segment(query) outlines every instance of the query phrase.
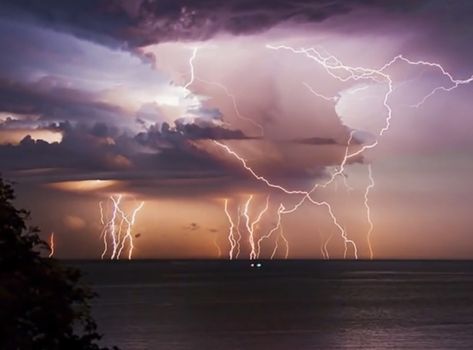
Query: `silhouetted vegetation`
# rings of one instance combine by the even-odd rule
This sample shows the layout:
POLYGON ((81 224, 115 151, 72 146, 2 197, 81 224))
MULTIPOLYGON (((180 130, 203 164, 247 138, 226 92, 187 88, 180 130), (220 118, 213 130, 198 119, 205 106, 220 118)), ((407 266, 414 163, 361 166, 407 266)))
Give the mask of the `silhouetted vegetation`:
POLYGON ((104 350, 104 348, 96 344, 100 337, 96 330, 96 324, 90 315, 89 301, 94 295, 86 288, 80 284, 80 272, 75 269, 63 266, 57 260, 44 257, 40 253, 49 251, 49 246, 38 237, 39 229, 28 225, 29 213, 25 210, 15 208, 13 201, 15 197, 13 187, 0 178, 0 349, 7 350, 13 349, 56 350, 104 350))

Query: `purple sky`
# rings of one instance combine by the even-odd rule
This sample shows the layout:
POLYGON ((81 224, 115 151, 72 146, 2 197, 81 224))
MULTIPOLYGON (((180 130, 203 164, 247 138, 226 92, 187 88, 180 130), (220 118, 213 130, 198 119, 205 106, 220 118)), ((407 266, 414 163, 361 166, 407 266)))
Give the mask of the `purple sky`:
POLYGON ((104 257, 109 258, 123 246, 122 258, 127 258, 133 241, 132 257, 201 258, 231 257, 322 258, 472 258, 473 246, 471 203, 473 196, 472 90, 473 57, 470 1, 242 1, 77 1, 4 1, 0 7, 0 45, 4 48, 0 60, 0 170, 4 178, 17 182, 18 203, 32 211, 33 223, 41 226, 45 240, 54 232, 57 257, 100 258, 106 246, 104 257), (360 152, 345 161, 343 156, 360 152), (305 197, 315 184, 318 188, 305 197))

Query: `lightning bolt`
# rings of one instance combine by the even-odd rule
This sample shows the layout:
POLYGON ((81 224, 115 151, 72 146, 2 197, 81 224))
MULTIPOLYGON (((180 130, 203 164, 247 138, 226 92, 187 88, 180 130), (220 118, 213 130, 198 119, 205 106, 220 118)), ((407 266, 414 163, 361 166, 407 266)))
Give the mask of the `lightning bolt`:
POLYGON ((103 207, 102 202, 99 202, 100 214, 101 218, 101 222, 104 226, 102 232, 103 239, 104 245, 104 249, 101 256, 103 260, 108 250, 108 243, 107 234, 112 239, 113 248, 112 259, 115 254, 117 245, 116 241, 116 237, 115 233, 116 227, 115 222, 117 214, 117 202, 119 203, 121 200, 121 196, 120 194, 116 200, 112 195, 110 199, 113 203, 114 207, 113 208, 112 215, 109 221, 105 223, 103 207))
POLYGON ((345 165, 349 157, 348 150, 353 137, 354 131, 352 131, 348 140, 344 157, 340 166, 339 170, 332 174, 331 178, 325 183, 321 185, 316 183, 310 191, 298 190, 290 190, 278 185, 274 184, 264 177, 258 174, 248 165, 246 160, 240 156, 228 146, 218 141, 213 140, 214 143, 225 150, 229 154, 236 158, 251 175, 256 179, 264 183, 269 187, 277 189, 287 194, 299 194, 304 196, 292 209, 285 209, 280 213, 285 214, 292 213, 298 209, 305 201, 306 199, 318 206, 323 206, 327 208, 330 218, 339 231, 344 242, 344 257, 346 257, 348 252, 348 246, 352 246, 354 257, 358 259, 357 247, 354 241, 348 238, 345 229, 340 225, 338 220, 334 214, 331 205, 326 201, 317 201, 312 198, 311 195, 319 186, 325 187, 332 183, 337 176, 343 173, 345 165))
POLYGON ((289 243, 286 237, 285 236, 284 231, 282 226, 281 225, 280 232, 280 236, 283 240, 285 244, 285 256, 284 254, 285 259, 288 259, 289 253, 289 243))
POLYGON ((101 258, 102 260, 107 252, 108 248, 107 238, 108 224, 106 226, 104 219, 104 214, 102 201, 99 202, 100 214, 100 220, 103 227, 101 234, 101 238, 103 238, 104 248, 103 252, 102 253, 101 258))
POLYGON ((249 234, 249 242, 251 250, 250 253, 250 260, 256 259, 257 255, 255 241, 255 236, 254 232, 255 228, 255 225, 259 223, 262 217, 269 207, 269 196, 267 197, 265 206, 259 213, 256 217, 257 218, 250 223, 249 210, 249 205, 253 198, 253 195, 250 195, 244 207, 243 215, 245 216, 246 220, 246 227, 249 234))
POLYGON ((108 250, 108 241, 111 240, 112 246, 113 248, 109 259, 119 259, 127 241, 128 243, 128 259, 131 260, 134 248, 132 232, 133 225, 135 224, 137 213, 141 210, 145 202, 141 202, 132 212, 130 216, 127 216, 120 206, 122 195, 117 195, 116 197, 113 195, 109 197, 112 204, 112 213, 108 221, 105 220, 105 214, 103 208, 103 203, 99 201, 100 215, 100 221, 103 226, 101 233, 101 237, 103 238, 104 245, 104 249, 101 255, 101 259, 103 260, 108 250), (122 237, 124 223, 126 227, 125 233, 122 237))
MULTIPOLYGON (((393 83, 391 77, 387 74, 383 72, 383 69, 378 70, 374 69, 356 66, 349 66, 342 63, 339 59, 332 55, 329 55, 325 57, 314 48, 306 48, 296 49, 292 47, 284 45, 280 45, 276 46, 268 44, 265 47, 272 50, 287 50, 295 54, 303 55, 321 65, 327 73, 335 79, 341 82, 346 82, 351 80, 356 81, 363 79, 368 79, 376 82, 383 81, 387 83, 387 93, 384 95, 383 104, 387 111, 387 115, 385 119, 385 125, 379 132, 379 136, 381 136, 389 129, 392 116, 392 109, 388 103, 389 98, 393 90, 393 83)), ((363 150, 371 148, 376 146, 377 142, 376 140, 371 146, 364 149, 363 150)))
POLYGON ((244 115, 241 113, 237 103, 235 95, 231 93, 227 87, 221 83, 210 81, 196 77, 195 80, 199 81, 206 84, 216 86, 223 90, 226 96, 232 101, 232 105, 236 115, 239 119, 243 120, 251 124, 256 127, 259 131, 259 136, 262 137, 264 136, 264 129, 262 125, 258 123, 253 119, 244 115))
POLYGON ((469 78, 463 79, 457 79, 452 76, 442 65, 438 63, 421 60, 414 61, 407 58, 401 54, 396 56, 390 61, 383 66, 380 70, 383 71, 390 67, 396 62, 400 60, 410 65, 421 65, 439 69, 443 76, 447 78, 451 84, 451 87, 440 86, 436 87, 427 94, 418 102, 411 106, 417 108, 421 106, 431 97, 440 91, 449 92, 455 89, 460 86, 468 84, 473 82, 473 74, 469 78))
MULTIPOLYGON (((345 230, 339 225, 333 213, 331 206, 326 202, 318 202, 312 199, 310 195, 318 185, 314 186, 313 190, 309 191, 289 190, 279 185, 275 185, 265 178, 257 174, 249 167, 244 159, 238 155, 226 145, 215 140, 214 142, 238 159, 242 164, 246 170, 250 172, 256 179, 264 182, 267 186, 278 189, 288 194, 300 194, 304 196, 300 204, 307 198, 314 204, 326 206, 335 225, 339 228, 345 243, 345 257, 347 253, 347 245, 352 243, 354 250, 354 254, 357 258, 357 249, 355 243, 347 238, 345 230)), ((265 135, 263 127, 252 119, 244 116, 239 111, 235 96, 222 84, 214 82, 210 82, 203 79, 197 78, 202 82, 220 87, 232 101, 236 115, 241 119, 247 120, 259 128, 261 135, 265 135)), ((251 249, 250 255, 250 259, 254 259, 257 255, 254 237, 254 225, 261 219, 258 216, 254 224, 250 224, 248 210, 252 197, 251 195, 245 206, 244 215, 246 219, 246 227, 249 233, 249 241, 251 249)), ((234 232, 235 226, 228 211, 227 202, 226 203, 225 210, 226 214, 230 221, 230 228, 229 235, 230 249, 229 256, 232 260, 235 247, 238 245, 238 257, 239 251, 239 240, 235 241, 234 232)), ((192 55, 189 60, 189 64, 191 73, 191 80, 183 87, 187 88, 195 81, 195 69, 193 63, 199 48, 194 48, 192 55)), ((317 93, 305 82, 306 87, 314 94, 326 99, 336 102, 336 97, 330 98, 317 93)), ((280 235, 286 243, 286 256, 288 253, 288 242, 281 228, 280 235)), ((342 165, 340 172, 333 176, 331 182, 344 170, 342 165)), ((267 209, 267 206, 261 213, 261 217, 267 209)), ((354 156, 364 150, 360 150, 355 154, 349 156, 354 156)), ((346 153, 343 165, 348 158, 346 153)), ((299 208, 298 204, 294 209, 299 208)), ((352 133, 349 137, 351 141, 352 133)))
POLYGON ((242 207, 238 206, 237 211, 238 216, 237 221, 236 228, 237 236, 236 243, 237 251, 235 257, 238 258, 240 254, 241 250, 241 246, 240 242, 242 237, 240 230, 241 218, 241 208, 242 207))
MULTIPOLYGON (((296 211, 306 201, 318 206, 325 206, 332 221, 339 231, 344 242, 344 257, 347 256, 349 247, 352 248, 354 257, 358 259, 357 247, 354 241, 348 238, 345 228, 340 225, 339 221, 335 215, 332 206, 326 201, 316 201, 311 194, 319 187, 325 188, 336 180, 341 174, 346 188, 351 190, 344 175, 344 169, 348 160, 376 147, 379 142, 379 138, 385 134, 390 128, 393 112, 389 102, 391 95, 394 91, 392 78, 386 71, 396 62, 401 61, 410 65, 422 65, 437 69, 449 80, 450 86, 437 86, 428 93, 412 107, 420 107, 431 97, 440 91, 448 92, 473 81, 473 75, 465 79, 457 79, 440 64, 421 60, 415 61, 406 58, 402 55, 398 55, 379 69, 347 65, 337 58, 327 52, 323 54, 314 48, 295 48, 285 45, 272 45, 266 44, 266 48, 276 51, 285 50, 297 55, 302 55, 322 66, 325 71, 333 78, 341 82, 368 80, 374 83, 386 83, 386 91, 383 98, 383 105, 386 110, 386 114, 384 118, 384 124, 377 133, 377 138, 372 142, 361 146, 349 153, 349 149, 356 130, 351 131, 344 156, 337 170, 331 174, 329 180, 322 184, 316 183, 309 191, 305 190, 290 189, 272 182, 265 177, 257 173, 249 166, 247 161, 228 146, 214 139, 214 144, 221 148, 236 159, 246 171, 269 188, 276 189, 288 195, 302 195, 301 200, 291 208, 287 209, 282 205, 278 210, 278 222, 276 226, 258 240, 256 250, 254 242, 254 228, 251 224, 248 211, 252 196, 246 202, 243 213, 246 219, 246 227, 249 234, 249 239, 251 248, 250 259, 261 256, 261 242, 270 237, 276 230, 280 230, 271 258, 276 254, 279 246, 279 240, 283 239, 286 244, 286 257, 289 252, 289 246, 281 225, 281 216, 296 211)), ((374 256, 371 243, 371 236, 374 226, 371 217, 371 212, 369 204, 369 195, 375 184, 370 163, 367 168, 370 182, 365 191, 364 199, 369 227, 367 237, 370 259, 374 256)), ((237 116, 242 119, 253 122, 252 118, 247 118, 240 113, 235 98, 224 85, 199 79, 200 81, 220 87, 231 98, 237 116)), ((340 96, 327 96, 317 92, 307 82, 301 82, 312 94, 329 102, 338 103, 340 96)), ((191 67, 191 80, 185 85, 186 89, 195 80, 193 62, 197 53, 195 49, 189 63, 191 67)), ((331 237, 324 243, 323 256, 329 258, 327 246, 331 237)), ((366 89, 367 85, 351 90, 350 94, 366 89)), ((232 230, 229 235, 235 244, 234 234, 232 230)), ((261 135, 265 135, 261 125, 257 124, 261 131, 261 135)), ((231 222, 231 231, 235 225, 231 222)))
POLYGON ((330 259, 330 255, 328 249, 328 245, 333 235, 333 233, 330 235, 329 235, 327 239, 323 240, 323 237, 319 229, 317 229, 317 232, 319 236, 320 242, 320 251, 324 260, 328 260, 330 259))
POLYGON ((284 235, 282 226, 281 225, 279 232, 279 234, 275 242, 275 246, 271 255, 270 258, 273 259, 277 252, 279 248, 279 239, 283 239, 283 240, 285 243, 286 248, 285 251, 285 259, 287 259, 289 255, 289 245, 288 241, 284 235))
POLYGON ((308 192, 297 190, 289 190, 281 186, 272 183, 264 177, 259 175, 254 172, 252 168, 248 165, 246 160, 240 156, 228 146, 216 140, 213 140, 213 143, 222 148, 229 154, 236 158, 251 175, 256 179, 265 183, 269 187, 277 189, 287 194, 305 194, 308 192))
MULTIPOLYGON (((282 222, 281 224, 282 217, 281 215, 284 210, 285 209, 283 204, 281 203, 279 206, 277 213, 278 218, 277 221, 276 225, 265 235, 261 236, 257 242, 257 258, 260 258, 261 250, 261 245, 264 240, 268 239, 272 236, 274 232, 281 228, 282 222)), ((274 250, 272 256, 274 256, 275 252, 274 250)), ((276 241, 276 247, 277 245, 277 239, 276 241)), ((277 248, 274 249, 277 250, 277 248)))
POLYGON ((124 247, 126 241, 128 240, 129 246, 128 255, 128 259, 131 260, 133 251, 134 250, 134 246, 132 234, 131 235, 133 225, 135 224, 136 218, 137 213, 141 210, 144 205, 144 202, 141 202, 133 211, 131 217, 131 219, 129 219, 125 216, 123 212, 122 213, 121 211, 123 220, 127 223, 127 230, 122 242, 120 249, 116 257, 118 260, 124 247))
POLYGON ((280 236, 278 235, 275 241, 275 246, 272 253, 270 257, 271 261, 273 259, 279 247, 279 242, 280 236))
MULTIPOLYGON (((411 65, 426 65, 437 68, 448 78, 451 83, 450 87, 439 86, 434 89, 423 98, 415 107, 419 107, 429 98, 439 91, 451 91, 461 85, 467 84, 473 81, 473 76, 464 80, 456 79, 439 64, 425 61, 414 61, 407 59, 401 55, 397 56, 380 69, 376 69, 361 67, 356 67, 345 65, 338 59, 331 55, 325 57, 313 48, 304 49, 297 49, 283 45, 276 46, 266 45, 267 48, 274 50, 288 50, 295 54, 302 54, 322 65, 326 72, 334 78, 342 82, 345 82, 350 80, 357 81, 361 79, 368 79, 375 82, 384 81, 387 85, 387 90, 383 99, 383 104, 387 112, 385 119, 385 125, 378 131, 378 136, 383 136, 383 134, 389 130, 392 117, 392 109, 388 102, 393 90, 393 82, 390 76, 384 72, 389 67, 398 60, 402 60, 411 65)), ((245 159, 241 157, 227 146, 217 141, 213 141, 218 145, 223 148, 231 155, 238 159, 244 168, 256 179, 263 182, 269 187, 281 190, 287 194, 305 194, 304 198, 293 208, 282 212, 283 214, 293 212, 307 199, 314 204, 319 205, 323 205, 327 207, 330 217, 341 233, 344 240, 345 247, 344 258, 347 254, 347 249, 349 244, 353 246, 355 256, 357 259, 357 249, 355 243, 351 240, 347 238, 345 229, 340 225, 335 215, 331 206, 326 202, 317 202, 309 195, 318 187, 317 183, 312 190, 308 192, 297 190, 290 190, 271 182, 264 177, 256 173, 247 163, 245 159)), ((373 143, 365 145, 353 152, 348 153, 348 146, 339 171, 335 172, 327 183, 320 187, 324 187, 333 182, 336 176, 342 174, 347 160, 377 146, 378 140, 376 139, 373 143)), ((367 208, 367 214, 370 227, 367 236, 370 254, 370 258, 374 257, 370 239, 373 227, 368 199, 370 191, 374 186, 374 180, 372 173, 371 164, 368 169, 369 173, 370 183, 365 192, 365 205, 367 208)), ((328 101, 337 102, 337 97, 328 97, 317 92, 306 83, 302 83, 313 94, 328 101)), ((355 131, 351 131, 348 143, 349 146, 355 131)), ((345 178, 344 182, 347 187, 346 179, 345 178)))
MULTIPOLYGON (((121 211, 119 207, 120 202, 122 198, 122 195, 118 195, 117 199, 116 199, 112 196, 110 197, 111 201, 112 199, 114 211, 113 209, 112 219, 109 224, 110 228, 110 235, 112 239, 113 249, 111 257, 112 260, 115 256, 118 248, 119 240, 118 242, 117 232, 117 226, 115 222, 117 216, 121 211)), ((121 223, 118 227, 119 228, 119 232, 121 232, 123 221, 123 212, 122 214, 122 218, 121 223)))
POLYGON ((339 98, 339 96, 335 96, 329 97, 319 93, 314 90, 308 83, 304 82, 303 83, 303 84, 312 94, 329 102, 338 102, 339 98))
POLYGON ((213 244, 215 247, 217 251, 217 256, 219 259, 222 255, 222 251, 218 243, 218 235, 216 234, 213 238, 212 240, 213 244))
POLYGON ((330 259, 330 255, 328 249, 328 245, 330 242, 333 236, 333 232, 324 243, 323 248, 323 249, 325 252, 325 256, 328 261, 330 259))
POLYGON ((231 216, 228 209, 228 199, 225 199, 224 204, 224 210, 230 224, 230 226, 228 236, 228 240, 230 244, 229 257, 230 260, 234 259, 233 258, 233 253, 236 247, 236 242, 234 236, 234 231, 235 225, 231 216))
POLYGON ((55 252, 54 239, 54 233, 53 231, 50 235, 50 252, 48 256, 50 258, 52 258, 55 252))
POLYGON ((197 55, 199 48, 200 47, 194 47, 192 51, 192 54, 189 60, 190 72, 190 79, 184 86, 184 88, 188 89, 189 86, 193 84, 195 78, 195 74, 194 61, 197 55))
POLYGON ((317 229, 318 237, 319 235, 320 247, 320 253, 321 253, 324 260, 327 260, 326 252, 324 248, 324 244, 322 235, 319 229, 317 229))
POLYGON ((374 225, 371 218, 371 210, 369 204, 369 194, 371 189, 375 187, 374 179, 372 175, 372 169, 371 164, 368 164, 368 176, 370 181, 368 187, 367 185, 366 190, 364 196, 364 204, 366 209, 368 224, 369 222, 369 227, 367 235, 367 240, 369 251, 370 259, 372 260, 374 255, 373 252, 371 240, 371 235, 374 228, 374 225))

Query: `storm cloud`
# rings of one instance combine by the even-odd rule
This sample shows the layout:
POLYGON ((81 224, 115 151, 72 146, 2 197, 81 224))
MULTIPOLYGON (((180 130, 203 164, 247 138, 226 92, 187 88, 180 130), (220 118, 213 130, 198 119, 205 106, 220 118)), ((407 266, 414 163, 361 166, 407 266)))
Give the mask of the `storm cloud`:
POLYGON ((132 1, 116 0, 89 0, 78 2, 68 2, 57 0, 38 1, 34 0, 9 0, 3 2, 3 14, 38 22, 44 25, 63 31, 68 31, 80 37, 117 47, 133 48, 166 41, 187 40, 206 40, 219 33, 225 32, 236 35, 251 34, 263 31, 280 24, 307 23, 317 23, 332 17, 346 14, 359 9, 371 9, 388 13, 404 14, 408 12, 427 11, 437 11, 435 1, 407 0, 392 2, 381 0, 332 1, 334 0, 300 1, 270 0, 261 1, 235 0, 224 1, 206 0, 202 1, 176 0, 159 0, 155 1, 137 0, 132 1))

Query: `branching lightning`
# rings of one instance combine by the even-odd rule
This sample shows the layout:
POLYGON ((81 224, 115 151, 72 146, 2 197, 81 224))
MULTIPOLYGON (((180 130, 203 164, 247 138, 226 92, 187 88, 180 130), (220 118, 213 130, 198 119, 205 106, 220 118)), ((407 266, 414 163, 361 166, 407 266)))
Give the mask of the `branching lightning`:
POLYGON ((107 222, 102 202, 99 202, 100 214, 100 221, 103 227, 101 233, 101 238, 103 239, 104 247, 101 257, 103 260, 108 251, 109 241, 111 241, 112 247, 112 251, 110 255, 110 260, 119 259, 126 245, 128 245, 128 259, 130 259, 131 261, 134 248, 132 230, 135 223, 137 214, 144 207, 144 202, 142 202, 128 215, 122 210, 120 206, 122 199, 122 195, 113 195, 109 197, 112 204, 110 219, 107 222))
POLYGON ((291 190, 287 189, 282 186, 274 184, 264 177, 255 173, 252 168, 248 165, 246 160, 240 156, 226 145, 218 141, 214 140, 213 142, 222 148, 228 153, 236 158, 251 175, 256 179, 263 182, 269 187, 277 189, 287 194, 298 194, 303 196, 299 202, 290 209, 285 209, 281 211, 281 214, 286 214, 295 212, 305 201, 307 199, 313 204, 326 207, 332 221, 339 231, 344 242, 344 257, 346 257, 348 252, 348 247, 351 246, 353 250, 353 254, 355 258, 358 258, 357 247, 354 241, 348 238, 345 229, 340 225, 338 220, 335 215, 331 206, 327 201, 317 201, 310 196, 319 187, 325 187, 332 183, 338 175, 343 174, 344 167, 348 159, 348 152, 354 132, 352 130, 348 141, 344 157, 340 166, 339 170, 332 174, 332 175, 328 181, 321 185, 316 183, 310 191, 298 190, 291 190))
POLYGON ((230 260, 239 258, 240 252, 240 243, 242 236, 239 229, 240 223, 240 218, 244 218, 246 232, 248 233, 248 242, 250 250, 249 253, 249 259, 252 260, 258 258, 261 250, 260 246, 262 237, 256 242, 256 230, 264 215, 269 210, 269 196, 266 197, 265 206, 258 212, 254 215, 251 214, 251 208, 250 204, 253 202, 254 195, 249 195, 248 199, 245 201, 242 211, 240 206, 238 206, 237 217, 238 217, 236 225, 228 207, 228 199, 225 199, 224 204, 224 211, 229 223, 228 240, 230 244, 229 257, 230 260))
POLYGON ((421 60, 414 61, 409 59, 405 57, 402 54, 397 56, 383 66, 380 70, 383 71, 399 60, 400 60, 410 65, 419 65, 428 66, 440 70, 443 76, 448 78, 448 79, 452 85, 450 87, 440 86, 436 87, 427 94, 418 102, 411 106, 417 108, 421 106, 431 97, 440 91, 449 92, 455 89, 460 86, 468 84, 473 82, 473 74, 469 78, 463 79, 455 79, 442 65, 438 63, 421 60))
POLYGON ((237 117, 242 120, 248 122, 254 126, 259 130, 259 136, 264 136, 264 129, 262 125, 258 123, 253 119, 246 116, 241 113, 237 103, 235 95, 232 94, 226 86, 220 83, 206 80, 196 77, 195 80, 199 81, 206 84, 216 86, 223 90, 226 95, 226 96, 230 98, 232 102, 233 108, 237 117))
POLYGON ((228 236, 228 240, 230 244, 229 257, 231 261, 234 257, 234 251, 236 247, 236 242, 234 232, 235 225, 231 216, 228 210, 228 199, 225 199, 224 204, 224 210, 230 224, 228 236))
MULTIPOLYGON (((315 183, 310 190, 291 189, 275 183, 253 170, 247 161, 228 145, 213 139, 214 144, 231 156, 254 178, 269 188, 278 190, 287 195, 298 195, 302 197, 293 207, 287 208, 281 203, 277 212, 277 223, 268 233, 262 236, 255 242, 255 235, 254 228, 269 207, 269 196, 266 205, 253 222, 251 221, 249 211, 253 196, 250 196, 243 206, 243 211, 239 206, 237 214, 238 222, 235 224, 228 210, 228 200, 226 200, 224 209, 230 224, 228 239, 230 243, 229 259, 238 258, 240 251, 240 218, 244 216, 246 229, 249 235, 250 253, 250 259, 260 258, 262 249, 261 245, 264 240, 271 238, 274 233, 279 231, 271 257, 274 257, 279 247, 279 242, 282 238, 286 245, 286 258, 289 253, 289 244, 282 227, 282 215, 293 213, 299 209, 306 201, 315 205, 325 207, 332 222, 339 232, 344 244, 344 257, 348 256, 350 247, 354 258, 358 258, 358 248, 353 240, 349 239, 346 231, 335 214, 332 206, 326 201, 317 201, 313 195, 317 188, 324 188, 333 183, 340 175, 348 192, 354 189, 348 185, 344 172, 347 161, 377 146, 380 139, 390 128, 393 112, 389 102, 394 89, 392 76, 386 71, 394 64, 399 61, 411 65, 428 66, 439 70, 449 81, 449 86, 437 86, 428 93, 418 102, 412 105, 417 108, 423 105, 427 100, 440 91, 449 92, 460 86, 473 82, 473 75, 466 79, 456 79, 440 64, 421 60, 413 61, 400 54, 378 69, 347 65, 337 58, 324 50, 324 53, 314 48, 296 48, 285 45, 272 45, 266 44, 266 48, 276 51, 287 51, 296 55, 301 55, 320 65, 333 78, 341 82, 356 82, 366 80, 376 83, 382 83, 386 85, 386 90, 383 97, 383 105, 386 111, 384 119, 384 124, 377 133, 377 138, 371 143, 360 145, 351 145, 356 131, 351 129, 344 155, 337 168, 325 183, 315 183)), ((231 100, 237 117, 251 123, 260 130, 260 135, 264 136, 264 128, 252 119, 241 114, 234 96, 225 85, 196 77, 193 63, 199 49, 194 48, 189 63, 191 69, 190 80, 184 87, 188 88, 195 80, 221 88, 231 100)), ((368 173, 369 183, 365 190, 364 201, 369 229, 366 237, 370 259, 375 256, 372 247, 371 236, 374 229, 369 202, 369 196, 375 185, 371 164, 368 164, 368 173)), ((327 96, 318 92, 305 81, 301 84, 306 87, 310 93, 328 102, 337 103, 340 99, 340 95, 332 96, 327 96)), ((332 238, 333 233, 324 243, 321 249, 322 256, 326 259, 330 258, 328 244, 332 238)), ((369 87, 365 85, 348 91, 349 94, 354 94, 369 87)), ((115 250, 116 242, 112 240, 115 250)))
POLYGON ((248 240, 251 248, 250 255, 250 260, 255 259, 257 255, 255 240, 255 227, 260 221, 263 215, 265 214, 269 207, 269 196, 267 196, 266 203, 265 207, 263 208, 252 222, 250 221, 249 210, 249 205, 253 198, 253 195, 250 195, 244 207, 243 215, 245 216, 246 220, 246 226, 249 236, 248 240))
POLYGON ((330 253, 329 255, 328 245, 330 242, 333 236, 333 233, 331 233, 327 239, 325 241, 323 245, 323 248, 324 254, 323 254, 325 259, 328 260, 330 259, 330 253))
MULTIPOLYGON (((260 259, 261 251, 261 245, 263 241, 270 238, 273 234, 275 232, 281 228, 282 226, 282 222, 281 224, 282 217, 281 215, 285 208, 284 207, 282 203, 281 203, 278 209, 277 213, 277 217, 278 217, 276 225, 265 235, 261 236, 257 242, 257 252, 256 257, 260 259)), ((277 249, 277 247, 275 247, 274 251, 272 255, 273 257, 277 249)), ((275 242, 275 245, 277 246, 278 242, 277 244, 279 238, 277 238, 275 242)))
POLYGON ((330 96, 332 97, 326 96, 315 91, 308 83, 304 82, 302 84, 314 95, 325 100, 329 102, 335 102, 335 103, 339 100, 339 96, 330 96))

